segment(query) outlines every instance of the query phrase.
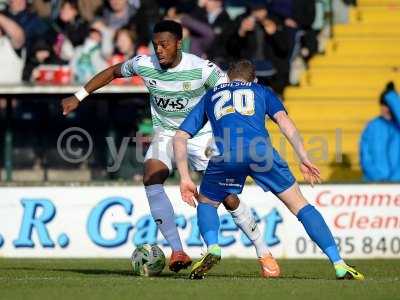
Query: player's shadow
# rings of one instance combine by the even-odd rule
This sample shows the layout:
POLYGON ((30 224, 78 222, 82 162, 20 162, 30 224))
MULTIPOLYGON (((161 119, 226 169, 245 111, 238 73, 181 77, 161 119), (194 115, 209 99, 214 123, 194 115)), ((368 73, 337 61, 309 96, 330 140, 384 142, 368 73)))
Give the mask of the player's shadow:
MULTIPOLYGON (((228 278, 249 279, 257 279, 264 280, 266 279, 262 278, 257 274, 236 274, 232 275, 213 273, 209 273, 211 274, 207 274, 206 278, 228 278)), ((299 276, 293 275, 281 275, 280 277, 276 278, 270 278, 267 280, 289 280, 287 279, 294 280, 326 280, 326 278, 316 277, 299 276)))
POLYGON ((110 275, 129 276, 133 276, 132 271, 128 270, 121 270, 99 269, 79 269, 57 268, 45 268, 41 267, 35 268, 29 267, 25 267, 17 268, 19 267, 16 267, 12 268, 1 268, 0 270, 12 270, 33 271, 41 271, 62 272, 66 272, 83 274, 88 275, 110 275))
MULTIPOLYGON (((131 270, 123 270, 101 269, 90 269, 68 268, 60 268, 38 267, 13 267, 11 268, 0 268, 0 270, 10 270, 33 271, 40 271, 61 272, 72 273, 88 275, 111 275, 124 276, 135 277, 131 270)), ((156 277, 175 279, 184 279, 188 277, 188 274, 177 274, 169 272, 164 272, 156 277)))
MULTIPOLYGON (((51 269, 52 271, 63 272, 69 272, 82 274, 89 275, 113 275, 135 277, 131 270, 120 270, 100 269, 51 269)), ((189 276, 185 274, 163 273, 159 275, 156 277, 175 279, 179 279, 186 278, 189 276)))
POLYGON ((66 272, 77 273, 87 275, 109 275, 128 276, 133 276, 132 271, 128 270, 120 270, 100 269, 65 269, 67 268, 61 269, 62 268, 58 269, 51 269, 51 271, 62 272, 66 272))
MULTIPOLYGON (((36 268, 28 267, 14 267, 12 268, 1 268, 0 270, 8 270, 39 271, 67 272, 72 273, 88 275, 97 275, 102 276, 113 275, 130 277, 137 278, 133 274, 131 270, 122 270, 100 269, 84 269, 70 268, 72 269, 64 268, 46 268, 40 267, 36 268)), ((233 274, 213 273, 209 273, 204 280, 207 280, 207 278, 212 278, 216 279, 221 278, 228 279, 226 278, 245 279, 259 279, 264 280, 256 274, 233 274)), ((268 279, 271 280, 327 280, 327 278, 290 275, 285 275, 278 278, 268 279)), ((189 279, 189 274, 183 273, 177 274, 169 272, 164 272, 156 277, 159 277, 157 278, 174 279, 180 280, 185 279, 189 279)))

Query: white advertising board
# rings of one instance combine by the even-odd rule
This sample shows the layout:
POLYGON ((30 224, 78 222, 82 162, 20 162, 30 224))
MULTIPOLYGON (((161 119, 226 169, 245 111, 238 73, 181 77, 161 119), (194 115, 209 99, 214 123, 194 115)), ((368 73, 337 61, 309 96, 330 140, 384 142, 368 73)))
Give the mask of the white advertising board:
MULTIPOLYGON (((10 187, 0 188, 0 257, 129 257, 136 245, 144 243, 158 243, 169 256, 170 251, 158 230, 150 215, 144 188, 139 187, 10 187)), ((346 258, 400 258, 400 185, 322 185, 315 187, 303 186, 302 190, 309 202, 319 210, 334 234, 342 254, 346 258)), ((310 241, 301 224, 272 194, 264 192, 256 186, 247 186, 240 197, 250 206, 257 218, 265 242, 270 248, 275 257, 282 258, 320 258, 324 257, 316 246, 310 241)), ((180 200, 179 190, 178 186, 167 186, 166 190, 175 209, 177 223, 185 249, 192 257, 199 257, 204 246, 197 227, 196 210, 188 206, 180 200)), ((250 242, 238 229, 225 209, 221 205, 219 212, 221 219, 220 243, 223 248, 223 256, 230 256, 254 258, 256 253, 250 242)))

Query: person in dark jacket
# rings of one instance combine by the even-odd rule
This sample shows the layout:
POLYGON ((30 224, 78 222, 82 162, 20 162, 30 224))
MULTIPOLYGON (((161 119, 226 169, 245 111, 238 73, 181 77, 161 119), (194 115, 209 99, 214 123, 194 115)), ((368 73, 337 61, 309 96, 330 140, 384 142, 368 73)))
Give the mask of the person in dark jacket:
POLYGON ((315 0, 268 0, 267 5, 268 9, 271 14, 281 18, 284 22, 286 26, 293 28, 302 29, 306 30, 311 28, 315 18, 315 0))
POLYGON ((227 58, 228 54, 226 45, 229 37, 232 33, 234 23, 233 22, 224 7, 224 0, 204 0, 200 1, 202 6, 196 9, 190 14, 194 17, 206 23, 211 27, 214 32, 215 37, 213 42, 210 48, 207 53, 208 54, 208 58, 219 65, 225 65, 227 62, 227 58))
POLYGON ((32 55, 28 57, 23 71, 23 82, 31 82, 35 80, 32 75, 35 68, 41 65, 64 65, 68 62, 62 60, 55 54, 53 49, 46 40, 42 39, 38 39, 40 40, 35 41, 32 47, 32 55))
POLYGON ((63 35, 63 37, 68 39, 74 47, 82 45, 85 39, 89 33, 89 25, 80 15, 78 5, 78 0, 63 0, 62 2, 59 16, 55 22, 54 27, 57 33, 63 35))
POLYGON ((27 49, 29 55, 31 55, 31 49, 34 41, 43 37, 49 32, 49 28, 48 24, 38 17, 35 13, 31 11, 27 0, 10 0, 8 6, 7 15, 17 23, 24 29, 26 41, 25 46, 27 49))
POLYGON ((55 53, 58 57, 67 61, 71 60, 74 54, 75 48, 83 44, 86 38, 89 34, 89 25, 80 15, 77 0, 63 0, 61 4, 60 13, 57 19, 52 23, 53 30, 51 38, 51 43, 53 44, 55 53))
POLYGON ((201 57, 206 58, 206 54, 214 40, 214 33, 211 27, 205 22, 200 21, 194 18, 185 12, 185 8, 182 6, 171 6, 168 10, 166 18, 181 23, 183 28, 182 51, 194 54, 201 57))
POLYGON ((302 48, 303 56, 307 59, 311 58, 318 50, 317 33, 312 29, 312 25, 315 19, 316 11, 316 0, 267 0, 267 6, 270 14, 280 19, 286 27, 291 30, 294 42, 299 42, 299 46, 302 48))
POLYGON ((278 94, 282 94, 284 87, 288 84, 289 70, 289 59, 292 47, 292 42, 288 30, 277 19, 270 17, 269 13, 265 6, 261 4, 251 6, 247 13, 237 18, 234 34, 230 34, 227 44, 227 48, 232 60, 236 60, 242 58, 248 59, 254 62, 256 66, 264 61, 270 61, 277 72, 272 79, 259 78, 262 83, 270 85, 278 94))
POLYGON ((381 115, 370 121, 366 126, 362 134, 360 142, 360 160, 361 166, 364 176, 364 180, 368 182, 400 182, 400 98, 394 88, 393 83, 389 83, 387 87, 381 96, 380 102, 381 108, 381 115))

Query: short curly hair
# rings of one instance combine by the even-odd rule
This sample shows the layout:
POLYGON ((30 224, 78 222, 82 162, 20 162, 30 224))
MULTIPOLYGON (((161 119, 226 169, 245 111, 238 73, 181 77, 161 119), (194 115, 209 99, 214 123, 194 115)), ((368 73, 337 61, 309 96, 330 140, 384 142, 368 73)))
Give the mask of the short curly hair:
POLYGON ((168 32, 174 35, 175 35, 178 40, 181 40, 183 35, 182 31, 182 27, 181 24, 171 20, 165 20, 158 22, 155 26, 153 30, 153 34, 163 32, 168 32))

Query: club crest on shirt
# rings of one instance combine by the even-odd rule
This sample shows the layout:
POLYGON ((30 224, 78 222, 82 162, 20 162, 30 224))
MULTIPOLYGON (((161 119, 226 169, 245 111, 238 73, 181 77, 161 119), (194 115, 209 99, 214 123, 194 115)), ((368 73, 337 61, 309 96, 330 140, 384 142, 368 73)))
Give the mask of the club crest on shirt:
POLYGON ((182 87, 183 85, 183 90, 186 91, 190 91, 191 89, 191 82, 183 82, 182 87))

